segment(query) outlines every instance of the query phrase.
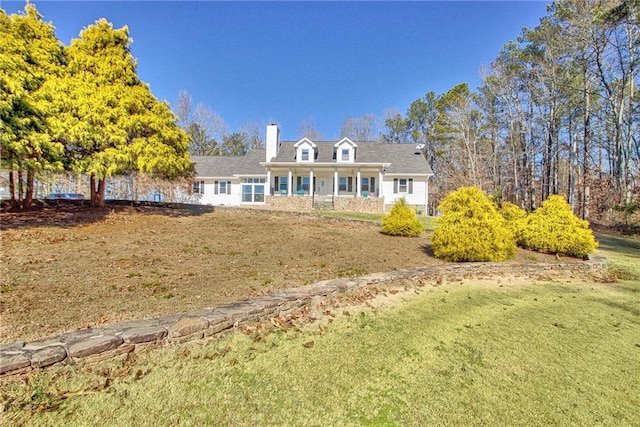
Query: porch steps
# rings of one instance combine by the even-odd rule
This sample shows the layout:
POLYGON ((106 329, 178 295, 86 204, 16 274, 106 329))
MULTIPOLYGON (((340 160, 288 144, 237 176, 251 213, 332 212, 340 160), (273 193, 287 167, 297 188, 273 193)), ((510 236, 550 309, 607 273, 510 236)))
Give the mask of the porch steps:
POLYGON ((315 196, 314 199, 313 208, 316 210, 334 210, 333 197, 331 196, 315 196))

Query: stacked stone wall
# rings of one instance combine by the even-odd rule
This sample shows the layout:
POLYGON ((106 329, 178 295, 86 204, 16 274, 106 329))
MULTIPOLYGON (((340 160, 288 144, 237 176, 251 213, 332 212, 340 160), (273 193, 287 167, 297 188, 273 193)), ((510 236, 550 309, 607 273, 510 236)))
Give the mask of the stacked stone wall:
POLYGON ((364 213, 383 213, 384 209, 384 201, 382 198, 364 197, 336 197, 334 200, 334 209, 337 211, 355 212, 364 213))
POLYGON ((289 197, 277 196, 267 196, 265 199, 265 203, 264 208, 269 209, 287 211, 307 211, 312 209, 312 197, 306 196, 293 196, 289 197))
POLYGON ((549 264, 477 263, 449 264, 408 269, 357 277, 323 281, 307 286, 285 290, 269 295, 245 300, 191 313, 165 316, 159 318, 116 323, 97 328, 91 328, 65 333, 56 337, 30 342, 19 342, 0 345, 0 375, 13 375, 60 364, 70 364, 80 362, 90 363, 117 357, 153 346, 160 346, 208 339, 242 326, 287 316, 297 312, 314 310, 340 298, 351 295, 368 295, 401 285, 406 289, 441 283, 445 280, 454 280, 474 277, 503 276, 506 269, 511 275, 544 276, 595 274, 601 272, 606 262, 602 257, 583 262, 549 264))

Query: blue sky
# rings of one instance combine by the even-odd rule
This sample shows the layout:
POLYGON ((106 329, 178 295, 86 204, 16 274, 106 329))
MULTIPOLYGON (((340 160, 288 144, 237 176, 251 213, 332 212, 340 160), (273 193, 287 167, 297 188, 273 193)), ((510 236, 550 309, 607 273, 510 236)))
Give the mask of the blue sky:
MULTIPOLYGON (((430 91, 442 93, 462 82, 468 82, 473 89, 479 85, 481 65, 489 65, 504 44, 517 38, 522 28, 535 26, 546 13, 546 1, 340 2, 316 2, 120 1, 98 2, 32 0, 46 21, 53 22, 58 37, 66 46, 85 27, 104 17, 118 28, 128 25, 133 42, 132 51, 138 62, 139 77, 148 83, 156 96, 174 106, 179 90, 186 89, 197 103, 202 103, 219 114, 233 131, 245 121, 278 122, 284 139, 297 139, 300 123, 312 117, 317 129, 330 139, 337 137, 345 118, 371 113, 381 118, 386 108, 397 108, 404 113, 411 102, 430 91)), ((24 1, 0 0, 0 7, 9 14, 24 9, 24 1)))

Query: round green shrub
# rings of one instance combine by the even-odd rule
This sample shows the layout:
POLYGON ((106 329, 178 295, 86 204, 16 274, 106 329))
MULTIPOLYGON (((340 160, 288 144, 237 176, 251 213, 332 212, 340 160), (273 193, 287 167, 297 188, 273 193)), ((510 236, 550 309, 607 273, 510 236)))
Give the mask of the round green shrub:
POLYGON ((516 240, 519 240, 526 224, 527 214, 525 210, 514 204, 506 201, 502 201, 499 211, 503 218, 505 219, 507 228, 512 232, 516 240))
POLYGON ((563 254, 580 258, 584 258, 596 249, 597 243, 588 222, 579 218, 573 214, 570 206, 562 196, 552 195, 537 209, 528 216, 525 227, 520 236, 518 244, 526 248, 545 253, 563 254))
POLYGON ((424 225, 417 217, 415 211, 408 206, 405 199, 401 197, 394 205, 388 215, 384 216, 382 222, 382 233, 389 235, 398 236, 416 237, 424 232, 424 225))
POLYGON ((438 258, 455 262, 470 261, 474 262, 487 261, 502 261, 513 257, 516 252, 515 240, 512 232, 506 225, 505 219, 500 215, 495 204, 477 187, 463 187, 446 196, 438 208, 444 215, 439 220, 432 236, 432 244, 434 255, 438 258))

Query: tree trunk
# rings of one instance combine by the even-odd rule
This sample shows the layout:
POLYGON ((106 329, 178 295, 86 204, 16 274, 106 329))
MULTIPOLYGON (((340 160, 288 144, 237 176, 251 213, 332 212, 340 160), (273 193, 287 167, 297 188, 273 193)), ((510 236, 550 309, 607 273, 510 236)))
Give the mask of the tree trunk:
POLYGON ((572 212, 576 213, 575 192, 575 161, 577 150, 576 138, 574 134, 572 115, 570 115, 569 118, 568 128, 569 144, 568 178, 567 183, 568 200, 571 207, 572 212))
POLYGON ((11 203, 11 208, 14 209, 18 209, 19 205, 16 195, 15 173, 14 173, 13 169, 9 171, 9 180, 11 203))
POLYGON ((19 169, 17 172, 18 184, 18 196, 17 198, 18 202, 18 206, 21 210, 23 207, 23 193, 24 195, 23 188, 23 179, 22 170, 19 169))
POLYGON ((96 194, 97 196, 97 206, 100 207, 104 207, 105 205, 105 189, 106 187, 105 182, 106 180, 107 179, 103 178, 98 180, 98 186, 96 194))
POLYGON ((34 192, 34 171, 30 167, 27 171, 27 180, 26 185, 27 185, 24 203, 24 209, 30 209, 32 205, 33 198, 34 192))
MULTIPOLYGON (((582 219, 588 219, 588 199, 590 190, 588 186, 589 155, 590 145, 590 86, 590 82, 588 78, 586 78, 585 91, 585 103, 583 119, 583 150, 582 154, 583 159, 582 172, 582 219)), ((585 69, 585 78, 586 76, 586 67, 585 69)))

